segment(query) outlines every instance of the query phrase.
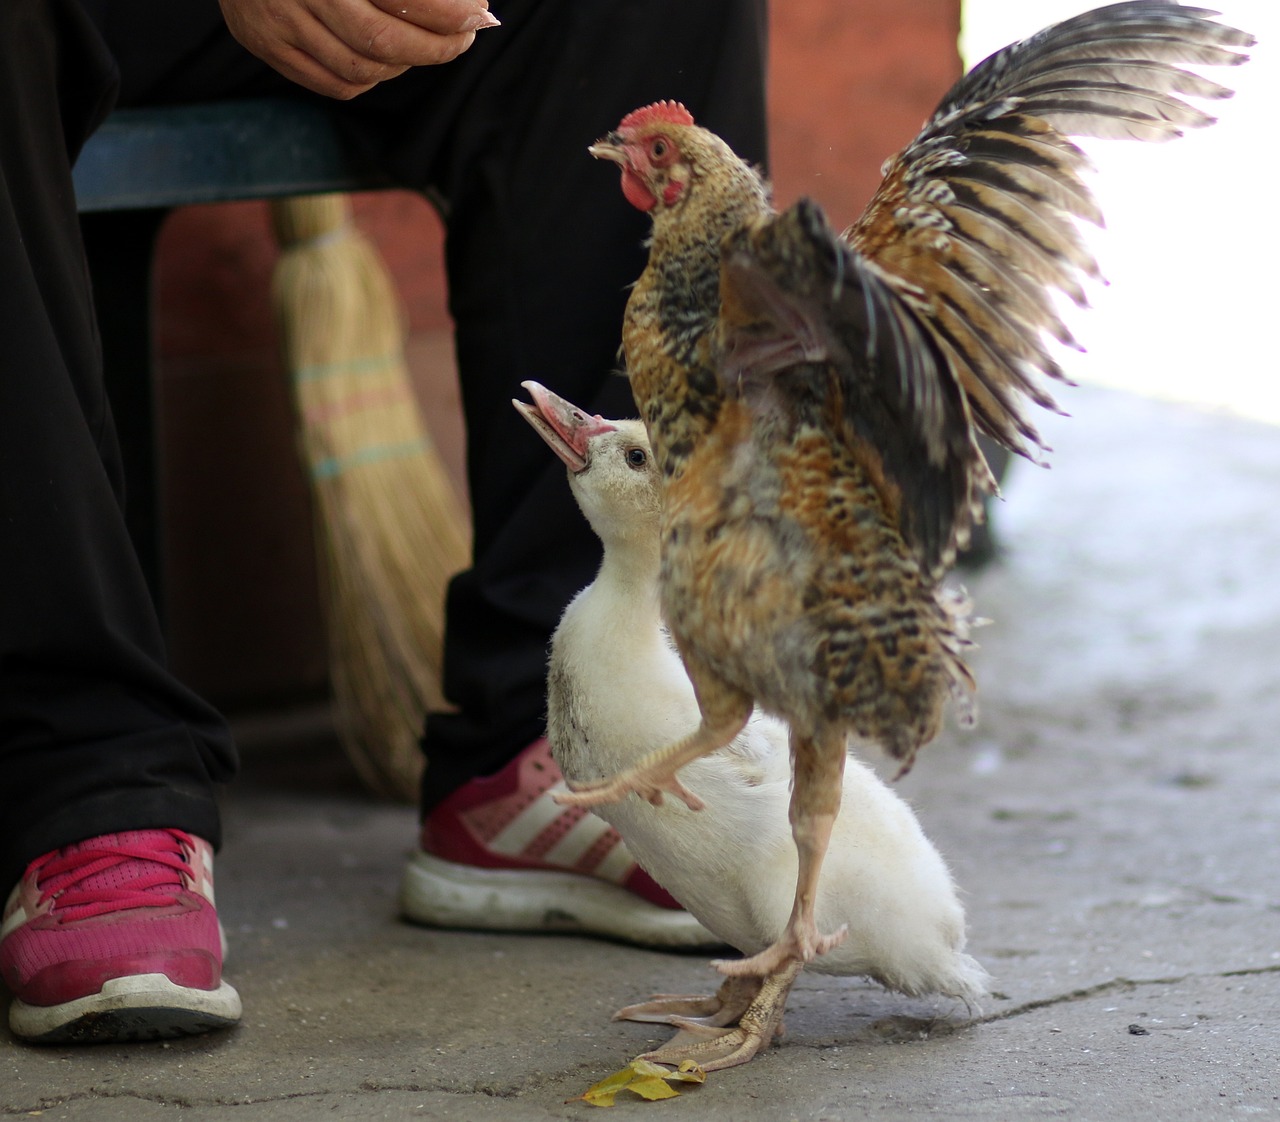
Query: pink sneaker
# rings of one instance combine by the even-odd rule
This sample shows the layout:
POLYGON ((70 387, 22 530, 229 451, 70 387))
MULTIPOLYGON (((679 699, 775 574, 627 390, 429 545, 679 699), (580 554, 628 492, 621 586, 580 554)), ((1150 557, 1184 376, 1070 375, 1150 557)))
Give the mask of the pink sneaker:
POLYGON ((241 1016, 240 996, 222 978, 222 938, 214 906, 211 846, 179 830, 164 829, 102 835, 46 854, 31 863, 6 904, 0 929, 0 976, 14 994, 9 1017, 14 1034, 36 1043, 100 1042, 155 1039, 198 1033, 235 1024, 241 1016))
POLYGON ((487 930, 554 931, 588 933, 656 947, 707 948, 722 944, 636 864, 616 830, 586 809, 559 806, 552 796, 566 787, 545 739, 538 739, 496 775, 471 780, 432 810, 423 825, 420 844, 405 870, 400 889, 400 910, 405 919, 429 925, 487 930))

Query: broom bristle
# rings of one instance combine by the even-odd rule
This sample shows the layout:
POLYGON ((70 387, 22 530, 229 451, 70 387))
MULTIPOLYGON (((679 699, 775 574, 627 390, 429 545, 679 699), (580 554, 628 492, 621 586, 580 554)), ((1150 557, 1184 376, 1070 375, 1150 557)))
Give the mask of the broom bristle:
POLYGON ((403 357, 404 331, 398 296, 376 248, 351 223, 350 204, 344 195, 291 198, 273 204, 273 216, 282 250, 272 285, 299 417, 301 449, 316 501, 318 543, 326 586, 332 684, 343 745, 365 782, 378 792, 408 801, 415 800, 423 761, 418 743, 426 711, 448 708, 440 686, 445 592, 449 579, 467 564, 470 548, 467 518, 419 414, 403 357))

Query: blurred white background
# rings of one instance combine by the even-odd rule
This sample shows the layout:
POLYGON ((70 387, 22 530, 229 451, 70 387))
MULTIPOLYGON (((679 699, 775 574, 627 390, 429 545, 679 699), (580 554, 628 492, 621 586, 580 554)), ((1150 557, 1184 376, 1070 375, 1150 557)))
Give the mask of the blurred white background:
MULTIPOLYGON (((1200 105, 1220 122, 1164 145, 1101 140, 1085 144, 1099 171, 1091 182, 1102 204, 1108 227, 1090 239, 1109 284, 1090 293, 1094 311, 1070 315, 1071 328, 1089 353, 1064 357, 1072 378, 1175 400, 1188 401, 1280 424, 1280 350, 1272 333, 1280 323, 1280 162, 1275 140, 1280 102, 1280 2, 1276 0, 1226 0, 1221 21, 1252 33, 1259 41, 1246 65, 1204 70, 1207 75, 1238 92, 1229 100, 1200 105)), ((1008 43, 1093 6, 1086 0, 966 0, 961 47, 968 66, 1008 43)))

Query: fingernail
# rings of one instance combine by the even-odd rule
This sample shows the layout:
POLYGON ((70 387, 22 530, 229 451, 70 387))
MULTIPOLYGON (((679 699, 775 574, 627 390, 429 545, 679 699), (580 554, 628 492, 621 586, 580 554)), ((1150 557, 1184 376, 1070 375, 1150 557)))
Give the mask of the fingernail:
POLYGON ((494 27, 500 26, 500 20, 490 12, 484 11, 465 21, 460 30, 466 32, 472 32, 494 27))

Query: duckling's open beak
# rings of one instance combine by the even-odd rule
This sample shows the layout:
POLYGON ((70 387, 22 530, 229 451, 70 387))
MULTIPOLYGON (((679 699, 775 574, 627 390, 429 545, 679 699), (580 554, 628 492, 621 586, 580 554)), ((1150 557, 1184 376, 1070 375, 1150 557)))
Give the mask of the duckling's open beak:
POLYGON ((533 400, 532 405, 513 399, 512 404, 574 474, 579 473, 589 466, 590 459, 589 442, 594 436, 616 430, 616 426, 597 415, 591 415, 532 380, 521 383, 533 400))

